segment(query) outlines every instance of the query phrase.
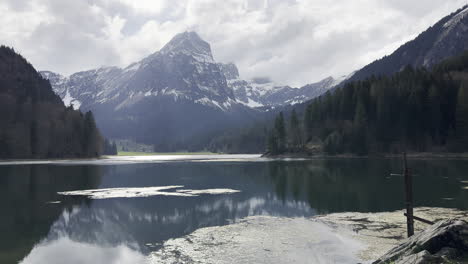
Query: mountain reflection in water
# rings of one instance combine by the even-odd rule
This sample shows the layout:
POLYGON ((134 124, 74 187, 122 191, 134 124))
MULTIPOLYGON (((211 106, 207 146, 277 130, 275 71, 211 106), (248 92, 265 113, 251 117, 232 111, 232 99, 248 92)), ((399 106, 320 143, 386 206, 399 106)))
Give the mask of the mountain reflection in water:
MULTIPOLYGON (((332 160, 273 161, 257 160, 262 162, 234 161, 181 161, 108 165, 64 164, 8 165, 0 166, 0 193, 3 215, 0 219, 2 236, 0 240, 0 263, 16 263, 24 259, 24 263, 32 263, 48 256, 50 263, 66 254, 73 264, 73 252, 84 252, 82 262, 89 262, 85 259, 94 255, 96 260, 119 255, 123 263, 143 259, 148 253, 159 249, 168 239, 181 237, 203 227, 227 225, 249 216, 264 215, 283 217, 307 217, 322 213, 353 211, 370 212, 395 210, 403 207, 403 186, 401 177, 390 177, 390 173, 401 171, 401 162, 397 160, 336 159, 332 160), (153 186, 182 186, 190 190, 221 189, 239 190, 239 193, 203 194, 195 196, 161 196, 91 200, 83 196, 62 196, 57 192, 110 188, 148 187, 153 186)), ((455 207, 468 210, 468 192, 462 188, 461 181, 467 181, 468 165, 463 161, 420 161, 409 162, 415 173, 415 203, 419 206, 455 207)))

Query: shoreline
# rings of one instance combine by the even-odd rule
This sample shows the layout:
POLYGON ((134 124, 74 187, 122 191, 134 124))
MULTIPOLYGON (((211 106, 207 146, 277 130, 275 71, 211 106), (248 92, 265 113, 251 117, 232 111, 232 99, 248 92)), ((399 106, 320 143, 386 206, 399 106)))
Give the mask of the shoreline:
MULTIPOLYGON (((42 159, 22 159, 0 160, 0 165, 24 165, 47 164, 60 164, 64 163, 77 164, 87 164, 96 165, 138 163, 170 162, 193 161, 209 160, 211 161, 236 160, 258 160, 262 154, 223 154, 211 155, 207 154, 187 155, 178 155, 172 154, 170 155, 147 155, 125 156, 109 155, 96 158, 84 158, 42 159)), ((266 158, 264 161, 268 161, 266 158)))
MULTIPOLYGON (((344 154, 334 155, 318 154, 296 153, 288 153, 277 155, 272 155, 265 153, 260 157, 264 158, 277 159, 401 159, 403 154, 385 154, 367 155, 361 156, 353 154, 344 154)), ((421 152, 416 153, 406 153, 407 159, 468 159, 468 152, 464 153, 443 153, 421 152)))
POLYGON ((37 162, 46 161, 78 161, 99 160, 103 160, 110 159, 113 157, 129 157, 152 156, 178 156, 185 155, 189 156, 210 155, 223 155, 220 153, 215 153, 211 154, 207 153, 196 153, 192 154, 188 153, 182 153, 178 152, 170 153, 151 153, 145 154, 147 153, 142 152, 142 154, 128 155, 102 155, 98 157, 76 158, 69 158, 65 157, 61 158, 40 158, 34 159, 36 158, 24 159, 0 159, 0 163, 3 162, 24 162, 39 161, 37 162))
MULTIPOLYGON (((79 162, 88 161, 97 161, 110 160, 122 158, 149 157, 155 157, 172 156, 176 157, 185 156, 202 157, 207 155, 220 156, 227 156, 246 155, 259 156, 256 158, 263 158, 266 160, 274 160, 301 159, 305 160, 344 159, 401 159, 403 155, 399 154, 373 155, 361 156, 350 154, 330 155, 318 154, 310 155, 303 153, 290 153, 278 155, 258 154, 225 154, 221 153, 209 154, 195 153, 191 154, 187 153, 182 154, 180 153, 158 153, 160 154, 134 155, 103 155, 99 157, 81 158, 60 158, 38 159, 0 159, 0 164, 5 163, 26 163, 31 162, 39 164, 43 163, 66 162, 71 162, 75 161, 79 162)), ((463 160, 468 159, 468 153, 408 153, 406 158, 414 160, 463 160)))

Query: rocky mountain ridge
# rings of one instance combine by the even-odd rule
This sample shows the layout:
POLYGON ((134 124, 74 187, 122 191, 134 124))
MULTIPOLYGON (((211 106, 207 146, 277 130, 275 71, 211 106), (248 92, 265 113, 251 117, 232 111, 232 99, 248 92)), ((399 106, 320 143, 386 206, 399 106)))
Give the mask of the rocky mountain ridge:
POLYGON ((310 84, 300 88, 294 88, 284 85, 279 85, 266 78, 255 78, 251 80, 245 80, 241 78, 236 65, 232 63, 217 63, 213 58, 210 45, 199 37, 196 32, 185 32, 177 35, 160 50, 143 59, 124 68, 112 67, 106 67, 75 73, 67 77, 48 71, 41 72, 44 78, 49 79, 55 91, 63 100, 66 105, 72 105, 76 108, 92 109, 95 104, 112 104, 116 110, 127 107, 138 103, 146 97, 171 97, 175 101, 182 99, 227 111, 234 105, 244 105, 251 108, 266 106, 278 106, 299 103, 313 98, 322 94, 343 80, 329 77, 317 83, 310 84))

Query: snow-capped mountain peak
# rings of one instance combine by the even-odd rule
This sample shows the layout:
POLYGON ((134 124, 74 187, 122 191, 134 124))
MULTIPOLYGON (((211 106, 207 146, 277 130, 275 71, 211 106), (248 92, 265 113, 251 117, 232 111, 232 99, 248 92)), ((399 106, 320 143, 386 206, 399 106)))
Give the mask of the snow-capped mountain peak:
POLYGON ((45 79, 49 79, 55 91, 62 99, 64 103, 83 110, 101 108, 113 109, 111 111, 122 111, 136 107, 140 104, 149 104, 156 101, 171 101, 175 103, 193 103, 224 111, 229 111, 233 108, 243 105, 253 108, 264 106, 273 106, 303 102, 321 94, 340 81, 330 77, 314 85, 310 85, 305 88, 294 88, 278 84, 267 78, 254 78, 250 80, 245 80, 240 77, 239 71, 234 63, 215 63, 212 56, 210 45, 194 32, 185 32, 177 35, 159 51, 122 69, 117 67, 102 67, 97 69, 79 72, 66 77, 50 72, 41 72, 45 79))
POLYGON ((338 78, 328 77, 316 83, 313 83, 300 88, 293 88, 289 86, 279 84, 272 81, 271 79, 263 77, 257 78, 253 78, 249 80, 244 80, 239 76, 239 72, 235 64, 231 63, 226 64, 220 63, 218 65, 226 78, 228 86, 233 90, 237 101, 252 108, 266 106, 274 106, 301 103, 321 95, 350 77, 352 75, 342 76, 338 78))
POLYGON ((64 102, 70 105, 79 106, 84 109, 92 109, 96 107, 109 107, 116 111, 133 108, 142 102, 148 102, 156 100, 161 100, 187 103, 192 102, 199 105, 205 105, 218 110, 229 111, 231 107, 237 104, 233 91, 228 86, 225 78, 218 65, 214 62, 209 44, 203 40, 194 32, 185 32, 177 35, 159 51, 152 54, 145 58, 122 69, 117 67, 102 67, 97 69, 75 73, 68 77, 63 77, 50 72, 43 72, 43 77, 49 79, 56 93, 60 95, 64 102))
POLYGON ((214 61, 211 50, 210 44, 202 39, 200 37, 196 32, 184 32, 176 35, 161 49, 160 53, 164 54, 179 53, 185 54, 189 56, 195 56, 199 61, 214 63, 214 61))

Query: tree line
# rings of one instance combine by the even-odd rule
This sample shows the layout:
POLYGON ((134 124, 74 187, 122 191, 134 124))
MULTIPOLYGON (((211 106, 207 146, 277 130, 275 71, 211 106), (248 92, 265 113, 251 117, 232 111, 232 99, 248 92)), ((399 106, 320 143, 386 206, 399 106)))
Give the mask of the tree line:
POLYGON ((48 80, 43 79, 33 66, 11 48, 0 46, 0 158, 5 159, 34 158, 73 158, 96 157, 102 154, 103 148, 103 139, 96 125, 92 112, 82 113, 70 107, 65 107, 62 101, 53 91, 48 80))
POLYGON ((274 155, 288 152, 321 151, 332 155, 346 153, 362 155, 399 152, 403 150, 415 152, 460 152, 468 150, 468 52, 463 55, 446 60, 430 70, 408 66, 401 71, 390 76, 373 76, 364 80, 350 82, 311 101, 300 118, 293 109, 287 122, 282 112, 277 116, 267 139, 267 151, 274 155))
POLYGON ((113 142, 107 139, 104 140, 103 150, 103 154, 106 155, 117 155, 118 153, 117 146, 115 141, 113 142))

